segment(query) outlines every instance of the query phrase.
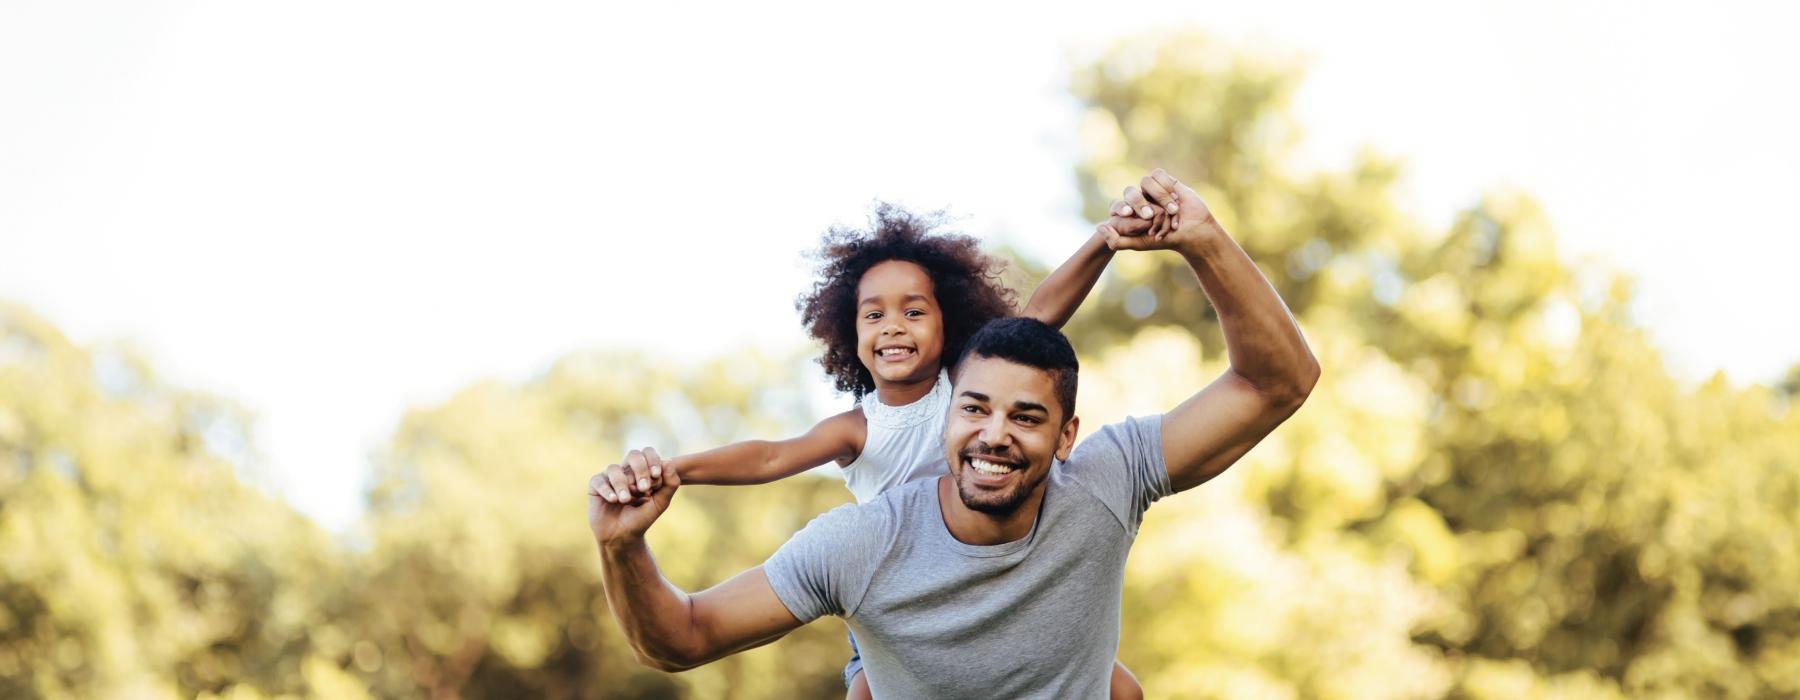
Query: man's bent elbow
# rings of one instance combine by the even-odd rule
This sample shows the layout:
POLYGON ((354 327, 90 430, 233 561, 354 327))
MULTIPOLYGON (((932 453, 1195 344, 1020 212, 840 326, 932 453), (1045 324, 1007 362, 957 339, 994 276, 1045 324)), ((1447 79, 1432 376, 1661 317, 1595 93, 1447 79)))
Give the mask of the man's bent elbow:
POLYGON ((704 664, 704 662, 681 658, 676 658, 672 655, 668 656, 651 655, 640 650, 635 653, 637 661, 642 665, 651 669, 667 673, 677 673, 690 670, 704 664))
POLYGON ((1300 376, 1298 401, 1303 402, 1316 385, 1320 378, 1323 369, 1315 356, 1308 352, 1300 376))
POLYGON ((1298 410, 1309 396, 1319 380, 1322 370, 1317 360, 1311 353, 1307 353, 1304 360, 1287 381, 1266 389, 1265 394, 1271 404, 1279 407, 1289 414, 1298 410))
POLYGON ((685 649, 674 646, 658 646, 654 648, 642 648, 634 644, 633 649, 637 662, 649 668, 668 673, 676 673, 699 667, 712 660, 706 653, 697 649, 685 649))

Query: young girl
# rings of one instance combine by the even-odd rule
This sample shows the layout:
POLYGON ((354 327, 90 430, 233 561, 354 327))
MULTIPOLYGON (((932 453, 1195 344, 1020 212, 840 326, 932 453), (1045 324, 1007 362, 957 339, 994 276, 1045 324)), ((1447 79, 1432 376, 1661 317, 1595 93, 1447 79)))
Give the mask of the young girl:
MULTIPOLYGON (((909 481, 947 474, 942 434, 950 396, 949 367, 971 335, 989 320, 1011 315, 1013 294, 998 281, 1004 263, 982 253, 973 237, 931 232, 939 220, 917 216, 885 204, 876 209, 872 231, 832 228, 824 237, 814 286, 796 302, 809 335, 825 346, 820 362, 839 390, 853 394, 857 407, 825 419, 800 437, 779 441, 745 441, 675 459, 683 483, 725 485, 764 484, 834 461, 859 504, 868 502, 887 489, 909 481)), ((1098 233, 1036 289, 1022 314, 1061 327, 1088 293, 1112 256, 1102 237, 1098 233)), ((616 465, 605 472, 614 493, 602 496, 631 501, 660 487, 660 470, 638 475, 616 465)), ((870 697, 852 636, 853 656, 844 672, 850 698, 870 697)), ((1142 697, 1142 689, 1123 665, 1114 664, 1112 697, 1142 697)))

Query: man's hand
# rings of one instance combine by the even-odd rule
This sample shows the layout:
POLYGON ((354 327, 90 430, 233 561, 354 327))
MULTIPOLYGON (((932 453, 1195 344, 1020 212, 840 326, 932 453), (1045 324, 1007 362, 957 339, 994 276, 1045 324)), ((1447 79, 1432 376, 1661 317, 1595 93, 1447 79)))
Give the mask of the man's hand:
POLYGON ((634 503, 639 499, 649 495, 661 487, 663 471, 667 465, 673 465, 672 461, 664 462, 653 448, 647 447, 640 451, 632 451, 621 463, 611 465, 591 480, 590 491, 596 491, 605 502, 620 504, 634 503))
POLYGON ((1196 241, 1225 234, 1214 215, 1195 191, 1159 168, 1140 181, 1139 185, 1125 188, 1123 199, 1111 205, 1112 218, 1098 230, 1106 237, 1108 247, 1114 250, 1140 250, 1175 249, 1196 241))
POLYGON ((591 477, 588 487, 588 504, 590 527, 598 543, 604 546, 611 542, 640 539, 655 520, 667 510, 680 483, 679 475, 672 465, 665 464, 653 449, 632 450, 621 464, 610 465, 607 470, 591 477), (646 497, 636 496, 618 490, 607 477, 617 469, 629 475, 656 473, 662 482, 646 497))

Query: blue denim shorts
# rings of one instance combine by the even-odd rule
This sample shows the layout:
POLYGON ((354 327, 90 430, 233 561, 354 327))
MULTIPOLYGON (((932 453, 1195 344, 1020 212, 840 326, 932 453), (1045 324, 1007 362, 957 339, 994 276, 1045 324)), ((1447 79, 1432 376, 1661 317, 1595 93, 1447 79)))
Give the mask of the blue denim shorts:
POLYGON ((853 633, 848 633, 849 640, 852 650, 852 656, 848 662, 843 672, 843 677, 846 689, 851 687, 855 675, 863 670, 863 663, 853 633))

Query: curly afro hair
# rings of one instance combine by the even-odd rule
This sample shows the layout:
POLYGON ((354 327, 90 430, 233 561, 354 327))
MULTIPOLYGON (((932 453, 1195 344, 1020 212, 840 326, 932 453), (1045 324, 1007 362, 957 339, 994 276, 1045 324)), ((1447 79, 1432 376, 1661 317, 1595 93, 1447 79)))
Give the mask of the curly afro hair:
POLYGON ((921 216, 891 204, 879 203, 873 213, 869 230, 834 227, 825 233, 820 249, 811 255, 817 262, 812 290, 798 298, 796 305, 808 334, 825 346, 819 361, 838 389, 859 398, 875 389, 873 377, 857 355, 856 292, 863 275, 876 264, 891 260, 909 261, 922 267, 931 279, 944 324, 942 357, 947 364, 960 356, 967 339, 990 320, 1013 315, 1015 294, 999 280, 1006 263, 981 252, 977 240, 966 235, 935 232, 945 221, 941 211, 921 216))

